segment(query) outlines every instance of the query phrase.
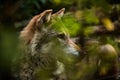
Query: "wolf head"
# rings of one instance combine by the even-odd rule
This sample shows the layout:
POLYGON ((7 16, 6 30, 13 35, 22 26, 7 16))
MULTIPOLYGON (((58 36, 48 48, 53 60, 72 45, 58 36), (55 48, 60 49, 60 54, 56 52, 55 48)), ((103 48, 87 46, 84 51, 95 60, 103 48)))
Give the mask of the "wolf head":
POLYGON ((52 14, 52 9, 46 10, 39 14, 33 17, 25 28, 21 31, 20 38, 25 44, 26 45, 30 45, 34 51, 33 52, 38 50, 36 49, 35 48, 35 47, 40 49, 40 46, 46 44, 52 40, 56 38, 59 39, 57 38, 61 39, 60 38, 64 39, 63 42, 64 40, 65 44, 69 45, 69 46, 74 48, 76 50, 80 50, 80 48, 71 40, 70 39, 65 33, 61 34, 53 28, 53 26, 57 27, 60 26, 58 27, 62 27, 65 25, 60 25, 59 22, 59 20, 61 20, 60 22, 62 23, 61 17, 64 15, 65 8, 63 8, 57 12, 52 14), (54 23, 56 24, 57 22, 57 25, 54 25, 54 23))
MULTIPOLYGON (((57 12, 53 14, 52 13, 52 9, 46 10, 39 14, 33 17, 25 28, 21 31, 20 35, 20 39, 22 39, 24 43, 28 45, 29 44, 30 44, 36 32, 39 33, 48 33, 49 34, 47 29, 49 28, 50 30, 50 27, 52 23, 53 22, 49 22, 54 18, 52 17, 56 17, 61 18, 63 16, 65 9, 64 7, 63 9, 62 9, 57 12)), ((43 35, 41 34, 40 34, 41 36, 43 35)))

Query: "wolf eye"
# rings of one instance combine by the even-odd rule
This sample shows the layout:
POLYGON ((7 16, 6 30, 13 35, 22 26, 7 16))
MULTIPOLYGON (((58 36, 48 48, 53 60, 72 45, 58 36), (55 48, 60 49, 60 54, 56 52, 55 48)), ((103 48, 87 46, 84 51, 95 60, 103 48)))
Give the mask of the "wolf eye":
POLYGON ((65 34, 61 33, 62 34, 58 34, 57 37, 59 37, 61 39, 65 39, 65 34))

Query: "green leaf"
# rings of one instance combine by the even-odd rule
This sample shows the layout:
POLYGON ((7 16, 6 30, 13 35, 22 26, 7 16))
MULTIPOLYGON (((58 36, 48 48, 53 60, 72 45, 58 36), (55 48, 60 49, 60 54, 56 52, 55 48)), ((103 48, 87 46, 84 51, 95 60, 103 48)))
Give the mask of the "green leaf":
POLYGON ((87 36, 88 36, 93 33, 95 28, 92 26, 88 26, 90 27, 85 28, 84 35, 87 36))
POLYGON ((85 12, 84 10, 83 16, 85 20, 88 24, 98 24, 99 23, 99 19, 98 18, 95 14, 93 10, 86 10, 85 12))
POLYGON ((68 30, 69 34, 72 36, 73 36, 77 35, 80 30, 81 26, 75 19, 73 16, 69 15, 65 16, 64 16, 62 20, 63 22, 63 23, 68 30))

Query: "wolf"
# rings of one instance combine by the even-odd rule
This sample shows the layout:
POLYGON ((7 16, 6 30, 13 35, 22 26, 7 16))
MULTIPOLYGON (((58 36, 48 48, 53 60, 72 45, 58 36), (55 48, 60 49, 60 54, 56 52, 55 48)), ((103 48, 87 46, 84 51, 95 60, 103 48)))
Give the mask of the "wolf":
MULTIPOLYGON (((61 18, 64 14, 65 8, 63 8, 57 12, 52 14, 52 9, 46 10, 39 14, 33 17, 25 28, 21 31, 20 36, 20 40, 23 42, 22 45, 25 45, 25 54, 20 65, 20 71, 19 69, 18 79, 21 80, 67 80, 67 77, 65 73, 65 68, 64 64, 60 61, 59 62, 58 57, 55 56, 58 52, 60 56, 63 52, 64 54, 64 50, 62 50, 63 44, 60 39, 61 38, 61 34, 60 34, 52 28, 54 19, 55 18, 61 19, 61 18)), ((74 47, 78 46, 73 43, 67 35, 63 34, 63 37, 64 41, 68 41, 64 44, 67 45, 65 44, 69 43, 71 47, 72 44, 74 47)))

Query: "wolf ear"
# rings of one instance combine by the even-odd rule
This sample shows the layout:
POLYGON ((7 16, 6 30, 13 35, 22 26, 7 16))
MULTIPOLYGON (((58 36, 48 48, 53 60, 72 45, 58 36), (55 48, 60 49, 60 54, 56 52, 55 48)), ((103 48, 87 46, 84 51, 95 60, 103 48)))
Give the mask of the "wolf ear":
POLYGON ((37 24, 40 24, 44 23, 49 22, 51 17, 52 9, 48 10, 46 10, 40 14, 40 16, 36 21, 37 24))
POLYGON ((54 17, 54 16, 58 16, 60 18, 64 15, 65 9, 66 8, 63 8, 57 12, 51 15, 54 17))

